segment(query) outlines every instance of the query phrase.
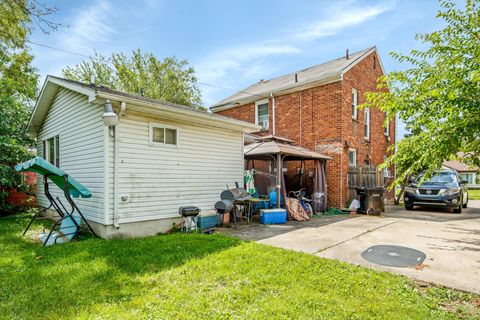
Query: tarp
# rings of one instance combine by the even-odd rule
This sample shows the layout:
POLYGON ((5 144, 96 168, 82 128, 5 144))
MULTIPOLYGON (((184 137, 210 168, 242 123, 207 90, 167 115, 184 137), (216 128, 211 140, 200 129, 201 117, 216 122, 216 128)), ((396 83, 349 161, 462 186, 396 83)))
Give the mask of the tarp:
POLYGON ((327 194, 326 171, 326 162, 319 160, 315 160, 314 175, 314 186, 313 193, 312 197, 314 201, 313 202, 314 212, 324 212, 327 207, 327 194))
MULTIPOLYGON (((64 177, 67 173, 53 165, 41 157, 38 156, 30 160, 16 165, 15 169, 20 172, 28 171, 29 172, 34 172, 43 175, 48 175, 48 179, 55 183, 61 190, 65 191, 65 181, 64 177)), ((68 180, 69 192, 71 196, 75 197, 90 198, 93 194, 84 186, 68 175, 68 180)))

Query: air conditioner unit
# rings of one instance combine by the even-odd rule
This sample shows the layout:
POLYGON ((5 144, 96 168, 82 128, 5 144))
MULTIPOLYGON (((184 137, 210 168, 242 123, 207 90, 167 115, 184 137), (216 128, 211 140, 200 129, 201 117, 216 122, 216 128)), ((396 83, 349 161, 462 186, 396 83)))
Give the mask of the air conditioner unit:
POLYGON ((268 128, 269 124, 269 121, 268 120, 264 120, 260 122, 260 125, 265 128, 268 128))
POLYGON ((386 167, 383 171, 383 177, 385 178, 389 178, 391 177, 390 173, 390 169, 389 171, 386 167))

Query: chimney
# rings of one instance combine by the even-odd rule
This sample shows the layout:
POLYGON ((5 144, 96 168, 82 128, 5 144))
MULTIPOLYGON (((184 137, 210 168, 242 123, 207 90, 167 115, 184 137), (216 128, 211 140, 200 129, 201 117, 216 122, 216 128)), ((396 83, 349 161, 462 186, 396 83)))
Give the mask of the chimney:
POLYGON ((346 49, 345 59, 346 58, 348 61, 349 57, 349 49, 346 49))
POLYGON ((295 83, 299 82, 298 81, 298 75, 299 74, 295 73, 295 83))
POLYGON ((95 83, 95 75, 93 72, 90 76, 90 83, 93 84, 95 83))

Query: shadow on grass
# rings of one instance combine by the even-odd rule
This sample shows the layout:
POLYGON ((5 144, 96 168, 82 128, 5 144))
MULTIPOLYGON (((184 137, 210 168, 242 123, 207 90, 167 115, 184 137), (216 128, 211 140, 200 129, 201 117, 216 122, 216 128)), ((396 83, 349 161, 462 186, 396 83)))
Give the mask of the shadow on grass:
MULTIPOLYGON (((139 239, 107 240, 92 238, 81 241, 48 247, 44 247, 21 235, 29 220, 28 216, 12 216, 0 219, 0 284, 0 313, 10 318, 55 317, 59 310, 62 315, 75 314, 75 309, 95 304, 118 302, 130 299, 144 289, 139 280, 143 277, 182 265, 192 259, 199 259, 211 254, 239 245, 242 241, 219 235, 187 234, 173 234, 139 239)), ((39 232, 42 228, 37 224, 32 232, 39 232)))

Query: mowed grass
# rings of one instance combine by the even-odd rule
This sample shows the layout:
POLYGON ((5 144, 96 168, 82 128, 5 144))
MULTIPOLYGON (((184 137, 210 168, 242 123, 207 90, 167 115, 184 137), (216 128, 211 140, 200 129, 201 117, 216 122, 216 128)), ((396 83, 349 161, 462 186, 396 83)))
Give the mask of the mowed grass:
POLYGON ((471 200, 480 200, 480 189, 478 190, 468 190, 468 198, 471 200))
POLYGON ((21 237, 21 233, 28 221, 28 216, 15 216, 0 219, 0 318, 7 319, 231 319, 465 319, 480 318, 476 303, 480 302, 478 296, 436 287, 421 287, 403 277, 303 254, 242 241, 218 234, 172 234, 140 239, 106 241, 99 239, 89 238, 76 242, 44 248, 27 237, 21 237))

